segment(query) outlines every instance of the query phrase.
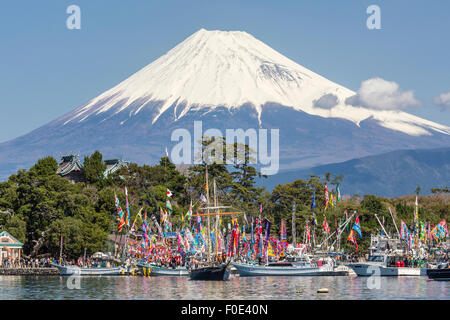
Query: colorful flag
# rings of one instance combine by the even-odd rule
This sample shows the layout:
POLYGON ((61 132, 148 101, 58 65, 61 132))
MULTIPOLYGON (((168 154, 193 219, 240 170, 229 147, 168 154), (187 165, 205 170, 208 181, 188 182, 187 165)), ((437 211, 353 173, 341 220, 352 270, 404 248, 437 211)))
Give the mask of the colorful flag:
POLYGON ((362 238, 361 228, 359 219, 359 215, 356 219, 352 229, 359 233, 360 238, 362 238))
POLYGON ((351 242, 355 245, 356 250, 358 249, 357 242, 355 236, 353 232, 353 228, 350 232, 349 236, 348 236, 347 240, 351 242))
POLYGON ((324 199, 324 204, 325 210, 328 206, 329 200, 328 188, 327 187, 326 181, 325 184, 324 199))
POLYGON ((324 231, 328 233, 330 232, 330 229, 326 219, 326 217, 324 217, 323 224, 322 223, 323 229, 324 231))
POLYGON ((115 205, 118 210, 119 204, 119 200, 116 194, 117 193, 114 193, 115 199, 115 205))
POLYGON ((268 219, 264 219, 265 229, 265 246, 267 246, 268 238, 269 240, 270 230, 270 221, 268 219))
POLYGON ((167 193, 167 197, 171 197, 172 196, 172 192, 167 188, 167 192, 165 193, 167 193))
POLYGON ((123 216, 124 214, 122 208, 119 206, 117 213, 117 219, 120 223, 121 220, 123 220, 123 216))
POLYGON ((306 235, 308 240, 310 240, 310 230, 308 224, 306 224, 306 235))
POLYGON ((312 201, 311 208, 313 211, 316 207, 315 200, 315 190, 314 188, 313 192, 312 201))
POLYGON ((262 213, 262 204, 260 204, 260 211, 259 209, 261 215, 262 213))
MULTIPOLYGON (((192 203, 192 199, 191 198, 190 205, 189 209, 185 216, 188 220, 191 220, 192 215, 193 211, 192 203)), ((183 220, 184 222, 184 219, 183 220)))
POLYGON ((171 212, 173 211, 172 208, 171 204, 168 198, 166 201, 166 208, 168 208, 170 213, 171 212))
POLYGON ((120 206, 119 205, 119 200, 116 194, 114 194, 115 198, 115 204, 117 212, 116 220, 119 221, 120 221, 119 210, 120 206))
POLYGON ((419 238, 423 241, 425 240, 426 233, 426 229, 424 224, 421 220, 420 223, 420 234, 419 238))
POLYGON ((118 232, 121 232, 122 229, 125 224, 125 222, 123 212, 122 213, 119 223, 118 228, 118 232))
POLYGON ((207 198, 202 194, 201 193, 200 200, 205 203, 207 202, 207 198))
POLYGON ((415 210, 414 221, 416 222, 418 219, 418 198, 416 195, 415 206, 415 210))
POLYGON ((340 185, 341 184, 337 184, 336 190, 337 192, 337 201, 341 201, 341 197, 340 188, 339 189, 340 185))
POLYGON ((281 221, 280 236, 280 240, 283 241, 287 241, 287 236, 286 223, 286 219, 282 219, 281 221))
POLYGON ((271 243, 269 243, 268 246, 268 256, 272 256, 273 258, 274 254, 273 249, 271 243))
POLYGON ((129 226, 130 214, 129 204, 128 199, 128 194, 126 186, 125 185, 125 189, 126 203, 126 208, 127 212, 126 225, 129 226))
POLYGON ((431 232, 432 236, 436 239, 443 239, 447 237, 448 237, 448 232, 446 220, 444 219, 431 230, 431 232))
POLYGON ((316 218, 314 212, 312 212, 312 221, 311 222, 313 226, 317 226, 317 223, 316 218))
POLYGON ((400 235, 402 239, 407 239, 409 232, 409 231, 404 221, 402 219, 401 222, 400 235))

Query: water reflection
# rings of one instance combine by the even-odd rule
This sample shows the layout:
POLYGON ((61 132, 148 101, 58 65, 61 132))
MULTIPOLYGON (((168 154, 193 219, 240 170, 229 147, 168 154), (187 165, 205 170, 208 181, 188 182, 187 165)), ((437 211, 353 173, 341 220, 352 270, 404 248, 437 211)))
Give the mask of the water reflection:
POLYGON ((82 277, 80 281, 81 289, 68 289, 67 284, 67 277, 43 276, 0 276, 0 299, 105 299, 109 300, 124 299, 154 299, 175 300, 192 299, 196 300, 207 299, 218 299, 222 300, 235 299, 239 300, 250 299, 275 299, 280 300, 303 299, 337 300, 352 299, 450 299, 450 283, 431 281, 424 277, 380 277, 380 289, 369 289, 367 283, 368 278, 356 277, 255 277, 241 278, 237 276, 231 276, 229 281, 224 282, 190 281, 188 277, 134 277, 130 276, 108 277, 82 277), (329 294, 320 294, 316 292, 320 288, 329 288, 329 294))

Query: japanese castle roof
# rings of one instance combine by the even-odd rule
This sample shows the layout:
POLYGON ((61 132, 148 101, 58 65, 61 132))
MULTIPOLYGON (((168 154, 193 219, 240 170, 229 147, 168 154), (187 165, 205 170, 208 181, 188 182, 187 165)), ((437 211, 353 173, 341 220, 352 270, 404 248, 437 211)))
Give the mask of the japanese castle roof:
POLYGON ((122 167, 128 167, 129 163, 120 159, 108 159, 110 160, 105 160, 104 162, 106 165, 106 171, 105 169, 104 175, 105 177, 115 172, 121 168, 122 167))
POLYGON ((62 176, 64 176, 74 171, 83 171, 83 165, 80 161, 78 157, 78 155, 76 155, 70 154, 72 155, 67 155, 62 157, 61 159, 61 163, 60 163, 56 173, 62 176))

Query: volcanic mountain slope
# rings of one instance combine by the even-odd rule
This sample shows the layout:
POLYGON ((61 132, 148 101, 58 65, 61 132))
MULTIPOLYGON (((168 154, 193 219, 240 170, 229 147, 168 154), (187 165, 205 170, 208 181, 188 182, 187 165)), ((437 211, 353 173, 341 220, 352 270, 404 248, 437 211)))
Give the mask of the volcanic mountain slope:
POLYGON ((258 182, 270 190, 278 184, 282 184, 300 179, 307 179, 312 174, 324 177, 325 173, 329 172, 336 176, 342 174, 344 177, 341 187, 342 192, 347 195, 358 194, 362 196, 370 194, 387 197, 393 197, 413 193, 417 186, 421 186, 421 194, 430 194, 432 188, 442 188, 450 186, 450 148, 439 148, 435 149, 405 150, 394 151, 374 156, 369 156, 334 164, 324 165, 306 169, 287 171, 258 182))
POLYGON ((346 99, 355 95, 353 91, 334 83, 292 61, 247 33, 243 32, 208 31, 201 29, 165 54, 116 86, 61 117, 19 138, 0 144, 0 160, 3 175, 11 173, 17 168, 29 166, 40 157, 74 151, 85 154, 98 149, 107 157, 119 157, 141 163, 152 163, 164 154, 164 148, 175 143, 170 141, 171 132, 179 127, 192 131, 194 120, 202 120, 204 130, 215 127, 225 133, 225 129, 271 128, 280 129, 280 161, 283 168, 302 168, 341 161, 394 150, 450 146, 450 128, 403 112, 374 110, 345 104, 346 99), (330 108, 318 107, 316 102, 321 98, 331 94, 336 97, 336 104, 330 108))

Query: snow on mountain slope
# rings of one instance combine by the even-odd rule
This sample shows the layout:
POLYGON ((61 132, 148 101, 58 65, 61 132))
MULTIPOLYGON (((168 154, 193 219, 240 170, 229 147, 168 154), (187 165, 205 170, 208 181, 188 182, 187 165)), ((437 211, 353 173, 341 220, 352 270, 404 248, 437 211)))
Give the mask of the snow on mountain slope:
POLYGON ((109 116, 124 111, 132 105, 140 104, 139 108, 129 108, 130 117, 136 116, 144 107, 153 108, 152 124, 156 122, 162 114, 175 105, 173 109, 175 120, 182 118, 190 110, 198 110, 205 107, 212 108, 218 107, 237 108, 245 104, 252 104, 258 113, 259 125, 263 104, 274 103, 326 118, 340 118, 349 120, 358 125, 363 120, 371 118, 378 122, 381 126, 415 136, 431 135, 431 130, 450 135, 450 128, 403 112, 374 110, 346 105, 345 100, 356 93, 332 82, 285 57, 248 33, 236 31, 208 31, 202 28, 167 53, 114 87, 59 119, 64 124, 71 122, 81 122, 93 115, 100 115, 108 111, 109 116), (327 94, 334 94, 338 100, 337 105, 330 109, 314 107, 314 101, 327 94))

